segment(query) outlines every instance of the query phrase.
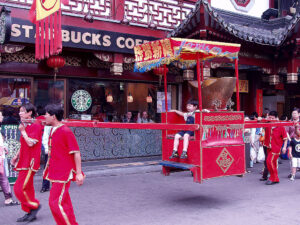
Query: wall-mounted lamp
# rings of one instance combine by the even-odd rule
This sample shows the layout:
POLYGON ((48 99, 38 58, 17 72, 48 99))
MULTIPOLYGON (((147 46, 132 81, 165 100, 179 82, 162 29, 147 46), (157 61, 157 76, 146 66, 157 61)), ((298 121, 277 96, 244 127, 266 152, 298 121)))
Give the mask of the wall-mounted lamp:
POLYGON ((127 101, 128 103, 132 103, 133 102, 133 98, 130 92, 129 93, 127 97, 127 101))
POLYGON ((109 93, 106 98, 106 101, 109 102, 113 102, 113 96, 109 93))

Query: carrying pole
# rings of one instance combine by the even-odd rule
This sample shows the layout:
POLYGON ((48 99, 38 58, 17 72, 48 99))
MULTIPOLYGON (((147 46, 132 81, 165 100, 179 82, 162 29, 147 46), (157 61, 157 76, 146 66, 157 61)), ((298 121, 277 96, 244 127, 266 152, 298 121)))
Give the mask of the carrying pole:
POLYGON ((240 111, 240 103, 239 88, 239 79, 238 64, 238 60, 236 57, 235 62, 235 67, 236 83, 236 97, 237 111, 240 111))
POLYGON ((202 100, 201 85, 200 70, 200 57, 198 53, 197 54, 197 73, 198 89, 198 98, 199 106, 199 110, 202 111, 202 100))
POLYGON ((166 119, 166 124, 167 122, 167 117, 168 107, 167 92, 167 67, 168 66, 164 65, 164 85, 165 99, 165 103, 166 119))

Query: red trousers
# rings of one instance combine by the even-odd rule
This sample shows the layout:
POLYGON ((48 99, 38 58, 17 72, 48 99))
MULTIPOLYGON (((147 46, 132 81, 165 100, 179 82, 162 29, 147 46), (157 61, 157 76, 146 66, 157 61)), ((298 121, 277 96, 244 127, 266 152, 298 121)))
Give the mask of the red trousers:
POLYGON ((71 181, 67 182, 69 183, 62 183, 52 182, 52 186, 50 192, 49 201, 49 205, 53 216, 57 224, 58 225, 79 225, 77 224, 71 200, 69 193, 69 190, 71 181))
POLYGON ((271 151, 268 152, 267 161, 267 167, 269 171, 270 175, 269 180, 273 182, 279 182, 278 173, 277 165, 277 161, 279 157, 279 153, 275 153, 271 151))
POLYGON ((22 210, 28 213, 33 209, 37 209, 40 203, 39 202, 35 197, 35 192, 33 182, 33 178, 35 174, 35 172, 31 170, 20 170, 16 182, 14 185, 14 192, 16 197, 17 197, 21 204, 22 210))

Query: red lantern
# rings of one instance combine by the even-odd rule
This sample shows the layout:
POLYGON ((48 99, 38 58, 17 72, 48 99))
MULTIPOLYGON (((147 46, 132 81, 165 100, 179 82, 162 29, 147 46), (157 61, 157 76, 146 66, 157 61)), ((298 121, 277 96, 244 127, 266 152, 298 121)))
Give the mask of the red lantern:
POLYGON ((167 67, 163 66, 163 67, 154 68, 153 70, 154 74, 159 76, 159 85, 161 85, 162 76, 164 76, 165 72, 165 70, 167 74, 169 70, 167 67))
POLYGON ((165 72, 165 69, 167 74, 169 70, 167 67, 157 67, 159 68, 154 68, 153 71, 155 75, 164 76, 165 72))
POLYGON ((57 73, 59 68, 63 67, 65 64, 65 59, 61 56, 57 55, 53 55, 51 56, 47 59, 47 63, 48 67, 50 67, 54 69, 54 80, 56 80, 56 73, 57 73))

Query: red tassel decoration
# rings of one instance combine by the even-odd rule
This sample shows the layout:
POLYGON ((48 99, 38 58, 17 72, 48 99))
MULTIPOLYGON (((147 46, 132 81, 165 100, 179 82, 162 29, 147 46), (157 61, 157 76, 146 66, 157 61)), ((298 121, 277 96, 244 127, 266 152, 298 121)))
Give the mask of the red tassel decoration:
POLYGON ((35 49, 35 57, 36 59, 40 59, 41 58, 40 53, 40 48, 39 44, 40 46, 39 39, 39 21, 37 21, 35 22, 36 26, 36 34, 35 49))
MULTIPOLYGON (((29 17, 32 23, 35 23, 36 27, 36 31, 35 54, 35 58, 39 60, 46 58, 52 55, 59 54, 62 50, 62 41, 61 18, 61 9, 60 9, 49 16, 41 20, 36 21, 36 0, 33 1, 31 8, 29 11, 29 17)), ((69 0, 62 0, 63 4, 67 5, 69 2, 69 0)))
POLYGON ((48 58, 49 56, 49 21, 48 23, 49 18, 47 18, 49 17, 45 18, 45 57, 48 58))
POLYGON ((53 27, 53 15, 50 15, 50 55, 53 55, 54 51, 53 38, 54 38, 53 27))
POLYGON ((58 24, 58 52, 59 54, 62 50, 62 37, 61 22, 61 10, 60 8, 58 13, 59 13, 58 21, 59 19, 58 24))
POLYGON ((44 53, 44 45, 45 35, 44 24, 45 20, 43 19, 44 20, 40 20, 41 26, 41 36, 40 34, 41 38, 41 56, 43 60, 45 56, 44 53))
POLYGON ((58 25, 57 22, 58 22, 57 17, 57 12, 55 12, 54 15, 54 41, 53 39, 54 43, 54 54, 58 53, 57 52, 57 48, 58 46, 57 43, 58 45, 57 40, 58 36, 57 31, 58 31, 57 26, 58 25))

